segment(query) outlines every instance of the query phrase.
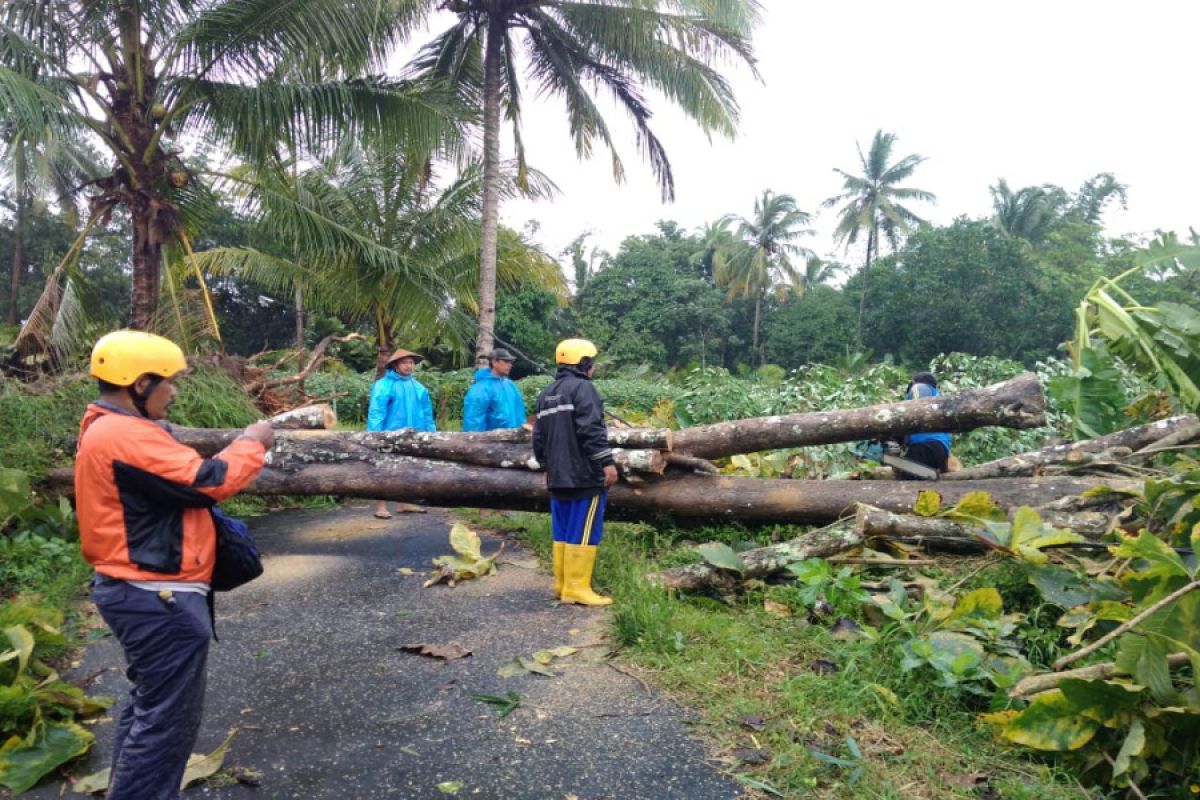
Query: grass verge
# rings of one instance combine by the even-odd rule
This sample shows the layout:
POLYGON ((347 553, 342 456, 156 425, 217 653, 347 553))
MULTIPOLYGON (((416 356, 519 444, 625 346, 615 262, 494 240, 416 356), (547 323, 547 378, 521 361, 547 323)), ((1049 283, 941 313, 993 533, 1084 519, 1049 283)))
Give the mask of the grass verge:
MULTIPOLYGON (((806 622, 804 615, 782 616, 765 608, 771 588, 751 589, 733 605, 704 596, 684 597, 655 588, 645 577, 657 568, 695 560, 688 548, 672 542, 682 534, 641 525, 608 524, 598 558, 595 587, 614 596, 612 631, 620 656, 700 717, 698 728, 728 772, 758 796, 900 800, 932 798, 985 798, 1013 800, 1076 800, 1098 796, 1079 786, 1067 772, 1017 754, 999 745, 962 705, 961 697, 903 671, 894 652, 862 638, 840 639, 826 625, 806 622)), ((548 515, 519 513, 509 518, 487 517, 480 525, 516 534, 543 558, 549 559, 551 537, 548 515)))

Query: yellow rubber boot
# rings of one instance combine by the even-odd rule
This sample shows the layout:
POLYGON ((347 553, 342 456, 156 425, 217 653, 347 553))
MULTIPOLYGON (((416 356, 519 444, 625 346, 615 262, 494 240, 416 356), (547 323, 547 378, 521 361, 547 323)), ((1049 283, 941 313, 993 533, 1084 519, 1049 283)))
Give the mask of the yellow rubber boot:
POLYGON ((564 581, 561 599, 563 603, 573 603, 591 606, 605 606, 614 602, 611 598, 598 595, 591 589, 591 582, 596 556, 597 546, 564 544, 564 581))
POLYGON ((563 589, 564 579, 564 551, 566 546, 565 542, 555 541, 552 544, 553 569, 554 581, 554 593, 556 597, 561 597, 563 589))

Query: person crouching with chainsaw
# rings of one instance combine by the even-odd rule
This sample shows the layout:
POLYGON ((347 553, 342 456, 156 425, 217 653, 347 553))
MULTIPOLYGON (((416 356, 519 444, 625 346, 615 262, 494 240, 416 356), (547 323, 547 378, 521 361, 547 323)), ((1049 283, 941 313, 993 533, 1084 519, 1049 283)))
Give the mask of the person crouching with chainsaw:
POLYGON ((81 550, 95 571, 91 598, 124 651, 132 687, 116 727, 107 800, 177 800, 184 770, 199 731, 206 683, 206 659, 213 630, 207 598, 216 558, 216 534, 210 507, 242 490, 257 477, 275 437, 268 422, 254 423, 220 453, 208 459, 174 439, 164 422, 176 392, 175 379, 188 368, 183 352, 172 341, 149 333, 128 330, 109 333, 97 341, 92 351, 90 374, 98 380, 99 399, 88 406, 81 423, 75 466, 75 489, 81 550))
POLYGON ((618 476, 603 417, 603 402, 591 381, 598 351, 592 342, 581 339, 566 339, 556 347, 557 372, 554 381, 538 396, 532 445, 535 457, 545 470, 551 499, 555 592, 562 602, 596 606, 611 605, 611 598, 598 595, 592 590, 591 582, 597 551, 602 535, 607 490, 616 483, 618 476))
MULTIPOLYGON (((940 474, 948 471, 951 447, 951 434, 943 432, 910 433, 904 440, 904 459, 931 468, 940 474)), ((936 377, 931 372, 916 372, 905 390, 905 400, 911 400, 939 396, 936 377)), ((916 480, 922 478, 894 467, 895 476, 901 480, 916 480)))

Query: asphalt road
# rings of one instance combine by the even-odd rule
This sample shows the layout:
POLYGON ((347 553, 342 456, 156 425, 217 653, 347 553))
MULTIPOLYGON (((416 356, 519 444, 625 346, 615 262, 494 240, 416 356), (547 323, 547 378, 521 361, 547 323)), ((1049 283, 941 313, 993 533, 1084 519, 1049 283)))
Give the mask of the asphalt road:
MULTIPOLYGON (((280 512, 250 521, 267 561, 264 577, 218 599, 217 641, 211 649, 206 714, 196 751, 209 752, 237 727, 225 764, 261 772, 261 785, 202 785, 188 790, 184 797, 337 799, 367 798, 498 798, 506 800, 703 800, 741 797, 740 785, 708 764, 704 745, 688 733, 687 713, 607 663, 606 612, 555 603, 548 573, 530 568, 533 555, 509 541, 496 576, 448 587, 421 588, 433 557, 448 553, 449 516, 438 510, 379 522, 363 507, 280 512), (512 658, 565 644, 580 650, 554 662, 552 678, 526 673, 505 679, 496 670, 512 658), (401 650, 404 644, 461 644, 471 656, 447 662, 401 650), (472 693, 500 695, 517 692, 521 706, 500 720, 495 707, 471 698, 472 693), (438 785, 459 783, 452 795, 438 785)), ((110 636, 89 647, 74 675, 95 675, 91 692, 120 696, 127 690, 120 648, 110 636)), ((94 727, 98 742, 88 759, 70 770, 81 775, 106 766, 114 724, 108 719, 94 727)), ((51 781, 22 797, 42 799, 64 797, 62 781, 51 781)), ((485 553, 496 549, 499 540, 485 536, 485 553)))

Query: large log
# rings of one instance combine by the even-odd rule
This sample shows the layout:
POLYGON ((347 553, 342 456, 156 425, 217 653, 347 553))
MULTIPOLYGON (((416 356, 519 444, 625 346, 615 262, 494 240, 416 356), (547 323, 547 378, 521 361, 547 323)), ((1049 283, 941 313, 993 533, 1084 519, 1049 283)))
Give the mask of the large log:
POLYGON ((332 407, 327 404, 314 404, 290 410, 270 417, 267 421, 277 430, 327 430, 336 427, 337 419, 336 414, 332 407))
MULTIPOLYGON (((879 538, 920 546, 932 551, 966 554, 982 553, 989 549, 979 536, 980 526, 943 517, 927 517, 884 510, 864 503, 859 505, 855 517, 855 528, 867 541, 879 538)), ((1053 527, 1069 529, 1089 538, 1097 538, 1107 532, 1111 518, 1107 513, 1089 511, 1062 511, 1043 507, 1036 509, 1042 520, 1053 527)), ((1008 507, 1010 521, 1017 507, 1008 507)))
MULTIPOLYGON (((267 462, 270 466, 287 471, 311 464, 339 464, 352 461, 369 462, 401 455, 414 456, 473 465, 506 469, 540 470, 541 466, 534 457, 530 445, 505 440, 513 437, 505 430, 500 436, 484 433, 421 432, 406 429, 382 432, 304 430, 276 432, 274 448, 268 453, 267 462)), ((241 434, 240 430, 175 428, 173 432, 177 440, 206 456, 214 455, 241 434)), ((667 466, 667 455, 660 450, 613 448, 614 459, 621 470, 661 475, 667 466)))
POLYGON ((1137 451, 1142 450, 1168 438, 1189 440, 1200 437, 1200 419, 1193 415, 1182 415, 1127 429, 1093 439, 1053 446, 996 460, 944 475, 943 480, 961 481, 988 478, 1030 476, 1052 464, 1080 465, 1091 460, 1086 457, 1105 453, 1137 451))
POLYGON ((710 458, 775 449, 892 437, 911 433, 937 431, 958 432, 988 426, 1035 428, 1045 424, 1045 398, 1035 373, 1025 373, 1008 381, 987 387, 929 398, 860 408, 748 419, 693 427, 675 433, 674 444, 677 451, 699 457, 710 458))
POLYGON ((740 575, 702 563, 673 568, 648 576, 651 581, 659 583, 663 588, 693 591, 709 588, 734 587, 744 579, 766 577, 785 568, 788 564, 814 557, 828 557, 861 545, 863 541, 862 534, 852 528, 839 526, 811 532, 786 542, 745 551, 740 554, 744 572, 740 575))
MULTIPOLYGON (((1065 477, 985 480, 965 483, 752 479, 692 474, 677 476, 669 470, 663 480, 632 486, 620 483, 608 493, 609 518, 642 521, 664 516, 683 524, 739 521, 748 524, 793 523, 827 523, 853 513, 860 501, 898 513, 910 512, 921 489, 935 489, 949 505, 970 491, 987 491, 1000 506, 1039 505, 1101 485, 1128 489, 1133 483, 1126 481, 1065 477)), ((389 456, 370 462, 317 463, 286 470, 267 467, 247 492, 262 495, 331 495, 403 501, 431 506, 546 510, 549 504, 543 474, 513 469, 498 469, 402 456, 389 456)), ((72 470, 60 470, 51 475, 51 487, 61 491, 70 489, 72 470)))

